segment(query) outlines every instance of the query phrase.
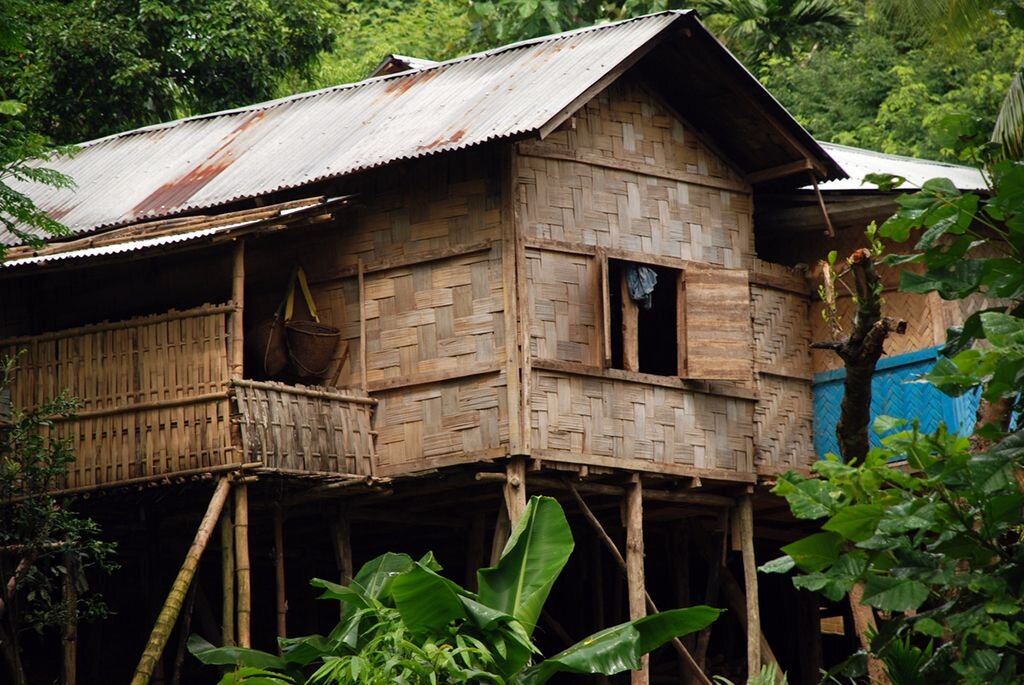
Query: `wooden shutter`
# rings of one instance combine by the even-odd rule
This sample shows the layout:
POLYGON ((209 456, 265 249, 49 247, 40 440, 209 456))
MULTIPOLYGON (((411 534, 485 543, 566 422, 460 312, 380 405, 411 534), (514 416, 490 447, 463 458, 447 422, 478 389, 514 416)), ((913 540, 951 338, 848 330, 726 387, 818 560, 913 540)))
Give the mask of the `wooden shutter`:
POLYGON ((707 267, 685 270, 685 288, 680 294, 685 293, 685 326, 679 338, 685 337, 687 378, 709 380, 751 380, 753 375, 753 336, 748 272, 744 270, 707 267))

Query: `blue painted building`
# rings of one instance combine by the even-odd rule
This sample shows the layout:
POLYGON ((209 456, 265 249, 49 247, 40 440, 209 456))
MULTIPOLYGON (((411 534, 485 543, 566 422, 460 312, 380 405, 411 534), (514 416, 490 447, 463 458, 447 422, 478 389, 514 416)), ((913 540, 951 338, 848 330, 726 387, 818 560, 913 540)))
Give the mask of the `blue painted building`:
MULTIPOLYGON (((942 423, 964 435, 969 435, 974 425, 978 402, 977 392, 955 398, 949 397, 928 383, 916 382, 917 378, 931 369, 937 361, 939 346, 881 359, 878 364, 873 382, 871 412, 872 420, 883 415, 909 419, 920 419, 922 431, 933 431, 942 423)), ((815 374, 813 382, 813 397, 815 421, 814 430, 814 447, 819 457, 839 452, 835 429, 839 418, 845 370, 841 368, 815 374)), ((879 436, 871 434, 872 446, 880 446, 879 436)))

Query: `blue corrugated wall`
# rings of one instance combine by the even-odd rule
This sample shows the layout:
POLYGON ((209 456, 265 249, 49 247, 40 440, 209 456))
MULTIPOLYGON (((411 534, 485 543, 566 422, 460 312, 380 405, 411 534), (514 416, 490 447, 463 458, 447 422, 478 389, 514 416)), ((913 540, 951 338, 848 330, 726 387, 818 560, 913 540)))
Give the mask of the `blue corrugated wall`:
MULTIPOLYGON (((871 410, 872 418, 882 415, 908 419, 919 418, 923 431, 934 431, 941 422, 959 431, 961 435, 969 435, 973 427, 978 403, 978 393, 973 393, 957 398, 951 398, 929 384, 913 382, 917 377, 931 369, 936 362, 939 347, 882 359, 878 364, 873 382, 871 410)), ((845 369, 815 374, 813 387, 814 405, 814 441, 817 454, 821 457, 829 453, 839 453, 835 430, 839 416, 845 369)), ((872 446, 879 446, 878 436, 871 434, 872 446)))

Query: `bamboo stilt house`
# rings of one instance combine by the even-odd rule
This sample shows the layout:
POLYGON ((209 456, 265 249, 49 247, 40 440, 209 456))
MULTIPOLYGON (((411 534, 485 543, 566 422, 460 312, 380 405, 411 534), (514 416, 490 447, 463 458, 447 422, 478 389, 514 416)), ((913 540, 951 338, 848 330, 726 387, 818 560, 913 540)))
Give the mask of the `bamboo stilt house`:
MULTIPOLYGON (((846 177, 840 167, 688 12, 666 12, 529 41, 438 64, 403 57, 386 63, 367 81, 127 132, 84 144, 78 156, 55 164, 77 181, 77 190, 28 189, 38 205, 69 225, 74 235, 37 249, 14 246, 0 272, 0 350, 21 353, 13 403, 28 407, 66 387, 83 400, 82 411, 51 429, 73 442, 77 456, 63 494, 76 497, 121 543, 124 577, 103 588, 118 614, 101 625, 79 627, 78 669, 120 682, 134 673, 158 613, 163 631, 144 660, 151 682, 183 672, 190 683, 214 676, 173 657, 183 638, 168 635, 164 599, 219 478, 232 478, 233 506, 220 507, 221 535, 204 524, 201 548, 214 545, 193 577, 192 629, 210 641, 272 648, 274 635, 326 631, 332 617, 304 583, 312 576, 350 578, 360 562, 386 550, 434 551, 454 576, 473 571, 501 547, 529 494, 553 494, 564 501, 579 542, 566 582, 556 589, 541 641, 546 650, 628 617, 646 590, 662 608, 704 602, 732 609, 708 634, 654 656, 632 682, 700 680, 704 672, 740 677, 761 662, 779 660, 794 682, 811 682, 849 637, 822 635, 821 611, 843 614, 773 578, 755 582, 754 566, 801 533, 766 486, 778 473, 814 462, 814 304, 784 222, 762 231, 759 208, 808 184, 846 177), (314 365, 296 343, 281 347, 285 319, 327 354, 314 365), (595 529, 611 540, 628 532, 626 584, 595 529), (118 655, 97 648, 112 639, 125 647, 118 655)), ((827 249, 819 234, 805 234, 808 247, 827 249)))

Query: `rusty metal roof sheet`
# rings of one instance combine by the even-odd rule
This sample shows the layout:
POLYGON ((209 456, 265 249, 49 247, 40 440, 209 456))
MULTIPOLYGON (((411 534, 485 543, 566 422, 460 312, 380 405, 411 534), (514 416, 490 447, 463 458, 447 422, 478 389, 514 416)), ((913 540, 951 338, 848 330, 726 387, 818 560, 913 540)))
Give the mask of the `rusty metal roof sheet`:
MULTIPOLYGON (((705 31, 688 11, 671 11, 526 41, 431 66, 232 110, 151 126, 85 143, 76 156, 47 164, 74 178, 78 190, 32 187, 27 190, 36 203, 76 234, 214 207, 406 159, 463 148, 491 140, 536 132, 567 114, 590 89, 638 55, 673 24, 685 20, 700 31, 705 31)), ((14 243, 13 236, 0 232, 0 241, 14 243)), ((789 125, 806 135, 783 111, 789 125)), ((819 147, 815 153, 832 163, 819 147)), ((751 76, 751 88, 761 88, 751 76)))

